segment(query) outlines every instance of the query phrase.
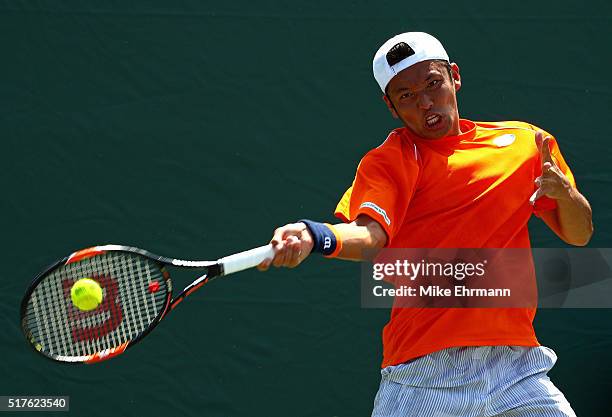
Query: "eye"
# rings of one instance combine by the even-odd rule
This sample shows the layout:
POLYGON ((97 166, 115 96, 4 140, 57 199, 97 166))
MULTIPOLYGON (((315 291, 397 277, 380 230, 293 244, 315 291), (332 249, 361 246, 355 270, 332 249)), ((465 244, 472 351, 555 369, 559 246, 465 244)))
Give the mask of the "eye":
POLYGON ((441 81, 442 80, 434 79, 428 85, 428 87, 432 88, 440 85, 441 81))
POLYGON ((404 92, 400 97, 401 100, 414 97, 415 95, 414 93, 410 92, 404 92))

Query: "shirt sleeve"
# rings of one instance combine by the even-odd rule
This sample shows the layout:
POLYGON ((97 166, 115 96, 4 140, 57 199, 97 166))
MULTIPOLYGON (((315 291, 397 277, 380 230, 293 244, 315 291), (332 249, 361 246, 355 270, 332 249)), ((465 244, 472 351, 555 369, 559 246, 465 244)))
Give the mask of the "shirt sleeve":
POLYGON ((345 222, 352 222, 361 214, 367 215, 379 223, 387 234, 387 246, 402 225, 404 215, 416 188, 419 172, 416 147, 413 152, 404 152, 400 146, 382 146, 369 152, 360 162, 352 186, 346 191, 336 207, 335 215, 345 222))
MULTIPOLYGON (((534 131, 539 130, 543 132, 544 136, 548 135, 552 138, 549 142, 552 157, 554 162, 568 179, 573 188, 577 188, 574 176, 571 170, 567 164, 561 152, 557 141, 555 137, 549 133, 537 127, 533 126, 534 131)), ((542 212, 556 209, 557 205, 556 201, 546 196, 537 199, 534 205, 534 213, 537 217, 542 212)), ((541 166, 542 164, 539 151, 538 154, 538 159, 535 171, 535 178, 539 177, 542 173, 541 166)), ((538 187, 534 184, 533 192, 535 192, 538 187)))

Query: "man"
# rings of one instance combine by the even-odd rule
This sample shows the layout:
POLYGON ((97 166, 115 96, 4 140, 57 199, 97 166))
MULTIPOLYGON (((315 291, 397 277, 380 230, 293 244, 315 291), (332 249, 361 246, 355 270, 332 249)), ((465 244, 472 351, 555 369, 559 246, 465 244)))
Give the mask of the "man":
MULTIPOLYGON (((373 70, 389 112, 405 126, 391 132, 381 145, 367 153, 360 163, 353 183, 339 202, 335 214, 344 222, 332 226, 305 219, 276 229, 271 241, 275 248, 275 258, 258 266, 262 271, 271 266, 296 267, 312 252, 343 259, 362 260, 364 251, 384 248, 530 248, 527 221, 534 212, 565 242, 575 245, 586 245, 593 232, 590 205, 576 188, 573 176, 553 136, 525 122, 474 122, 459 118, 456 95, 461 86, 459 67, 450 61, 444 47, 432 35, 411 32, 395 36, 383 44, 374 56, 373 70)), ((538 344, 532 324, 536 308, 399 308, 393 307, 390 320, 383 332, 382 382, 375 400, 373 416, 575 416, 569 403, 546 375, 556 360, 555 352, 538 344)))

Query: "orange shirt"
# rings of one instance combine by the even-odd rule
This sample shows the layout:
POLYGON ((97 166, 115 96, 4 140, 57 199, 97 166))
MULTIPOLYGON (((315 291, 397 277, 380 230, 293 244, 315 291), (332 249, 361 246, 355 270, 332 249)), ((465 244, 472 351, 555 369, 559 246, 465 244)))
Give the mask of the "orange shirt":
MULTIPOLYGON (((379 222, 388 236, 387 247, 396 248, 530 248, 527 223, 532 213, 556 208, 555 201, 545 197, 538 199, 535 208, 527 201, 537 188, 533 180, 541 174, 541 161, 535 141, 535 130, 542 130, 523 122, 472 122, 461 118, 459 135, 434 140, 419 138, 405 128, 394 129, 382 145, 367 153, 359 164, 354 182, 339 202, 335 214, 345 222, 354 220, 358 215, 365 214, 379 222)), ((477 308, 399 308, 393 307, 390 320, 383 331, 383 366, 394 365, 442 349, 455 346, 508 345, 537 346, 538 342, 532 324, 536 309, 520 308, 481 309, 477 308)), ((553 137, 550 150, 556 163, 575 187, 574 179, 553 137)))

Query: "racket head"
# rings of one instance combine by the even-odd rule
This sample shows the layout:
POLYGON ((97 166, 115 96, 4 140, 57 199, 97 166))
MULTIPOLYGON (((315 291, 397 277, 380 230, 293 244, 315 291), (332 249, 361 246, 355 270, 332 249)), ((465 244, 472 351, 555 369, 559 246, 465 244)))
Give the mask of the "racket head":
POLYGON ((165 266, 168 260, 138 248, 118 245, 104 245, 81 250, 59 260, 38 275, 28 287, 21 304, 21 326, 27 341, 34 350, 52 360, 67 363, 94 363, 119 355, 146 336, 162 319, 167 312, 172 298, 172 284, 165 266), (83 311, 74 306, 70 293, 75 282, 83 278, 92 278, 102 287, 102 302, 92 311, 83 311))

